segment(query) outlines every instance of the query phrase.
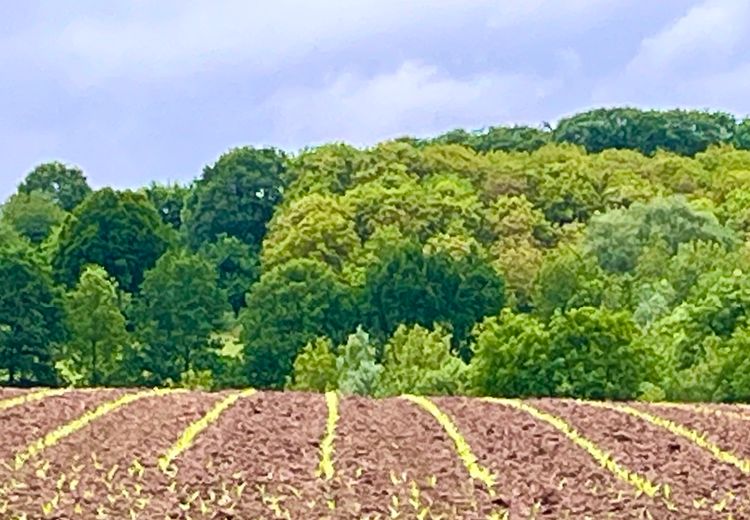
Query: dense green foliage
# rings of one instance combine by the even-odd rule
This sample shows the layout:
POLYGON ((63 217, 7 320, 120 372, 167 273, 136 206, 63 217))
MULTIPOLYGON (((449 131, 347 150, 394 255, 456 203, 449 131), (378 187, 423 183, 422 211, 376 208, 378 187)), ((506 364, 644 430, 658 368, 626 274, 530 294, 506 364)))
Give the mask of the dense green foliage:
POLYGON ((169 243, 168 234, 155 209, 144 196, 130 192, 115 192, 109 188, 94 193, 80 204, 66 221, 57 240, 57 246, 52 263, 57 280, 71 288, 76 283, 84 266, 88 264, 101 265, 126 290, 132 293, 137 292, 143 280, 144 272, 152 267, 159 258, 167 249, 169 243))
POLYGON ((217 159, 192 185, 151 185, 138 191, 90 190, 81 170, 53 162, 34 169, 0 210, 0 382, 17 385, 167 385, 200 388, 251 386, 387 396, 403 393, 750 401, 750 123, 719 112, 595 109, 563 119, 554 127, 492 127, 474 132, 455 130, 431 139, 403 138, 360 149, 338 142, 289 154, 270 148, 235 147, 217 159))

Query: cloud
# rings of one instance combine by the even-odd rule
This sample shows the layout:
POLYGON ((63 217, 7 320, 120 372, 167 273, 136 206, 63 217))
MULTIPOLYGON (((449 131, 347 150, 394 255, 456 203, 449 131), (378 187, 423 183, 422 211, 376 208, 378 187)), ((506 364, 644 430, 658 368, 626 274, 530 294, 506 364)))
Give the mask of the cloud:
POLYGON ((277 141, 289 145, 312 141, 344 140, 362 145, 370 144, 378 140, 407 134, 416 135, 432 134, 459 126, 474 128, 492 121, 507 120, 512 114, 527 113, 532 122, 534 106, 561 87, 562 78, 548 78, 517 74, 498 74, 490 73, 462 78, 452 77, 441 72, 437 67, 408 60, 395 70, 368 78, 347 74, 340 75, 322 88, 300 88, 281 91, 271 98, 264 107, 273 123, 271 133, 277 141))
MULTIPOLYGON (((112 10, 83 9, 81 13, 59 13, 64 22, 44 26, 37 36, 38 44, 66 63, 70 81, 81 88, 109 80, 138 79, 160 79, 195 73, 205 73, 222 66, 233 66, 267 75, 314 55, 332 56, 354 52, 359 44, 377 60, 383 48, 390 48, 393 54, 412 48, 422 40, 449 47, 461 43, 471 44, 473 35, 480 37, 508 38, 521 42, 531 26, 539 35, 570 31, 593 24, 604 17, 610 16, 624 5, 624 0, 614 0, 604 3, 594 0, 570 0, 564 3, 551 3, 541 0, 510 0, 498 3, 492 0, 360 0, 353 2, 344 0, 249 2, 242 0, 165 0, 161 2, 137 2, 113 5, 112 10)), ((414 59, 418 56, 401 55, 399 59, 414 59)))
POLYGON ((750 3, 745 0, 704 0, 654 34, 643 39, 634 55, 620 73, 599 80, 592 91, 592 101, 596 104, 616 105, 627 104, 648 105, 656 107, 682 107, 723 109, 739 113, 750 112, 750 100, 741 94, 741 85, 749 84, 745 75, 750 69, 750 62, 744 52, 750 44, 750 3))
POLYGON ((690 9, 685 15, 657 34, 644 39, 637 54, 625 68, 629 74, 666 75, 678 69, 697 69, 705 65, 715 64, 716 60, 731 54, 745 39, 750 23, 750 3, 745 0, 710 0, 690 9))

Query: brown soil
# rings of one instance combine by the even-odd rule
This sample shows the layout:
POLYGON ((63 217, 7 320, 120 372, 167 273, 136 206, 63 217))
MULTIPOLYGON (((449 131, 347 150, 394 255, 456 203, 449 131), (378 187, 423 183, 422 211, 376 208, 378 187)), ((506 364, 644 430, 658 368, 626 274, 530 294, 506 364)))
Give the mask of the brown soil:
POLYGON ((446 435, 442 427, 430 414, 414 404, 401 399, 373 400, 361 398, 349 398, 342 401, 335 460, 340 485, 335 493, 340 509, 338 518, 389 518, 392 511, 401 513, 400 518, 414 518, 427 507, 431 518, 483 518, 495 508, 481 482, 473 483, 466 468, 456 454, 453 442, 446 435))
MULTIPOLYGON (((13 457, 17 451, 25 449, 29 444, 67 422, 94 408, 105 401, 119 397, 123 392, 119 390, 101 390, 92 391, 72 391, 59 396, 55 396, 33 401, 0 411, 0 460, 6 460, 13 457)), ((0 466, 0 479, 4 479, 7 475, 6 469, 0 466)))
POLYGON ((575 445, 556 429, 546 423, 537 420, 525 412, 501 405, 467 398, 443 398, 434 400, 455 418, 455 422, 480 461, 488 465, 497 477, 497 492, 509 506, 510 518, 596 519, 612 517, 617 518, 643 518, 646 510, 656 518, 663 518, 667 511, 658 503, 647 497, 636 498, 633 489, 604 469, 583 450, 575 445))
MULTIPOLYGON (((150 485, 153 474, 159 471, 156 466, 158 456, 171 445, 185 426, 202 415, 216 399, 217 395, 190 393, 144 398, 123 406, 98 419, 88 426, 68 436, 14 473, 14 479, 24 483, 26 487, 15 490, 11 510, 14 514, 27 513, 32 518, 40 513, 44 504, 57 499, 56 518, 73 518, 78 508, 83 518, 96 518, 98 513, 107 514, 111 518, 128 518, 130 509, 139 512, 153 496, 162 496, 163 490, 150 485), (141 475, 138 463, 144 468, 141 475)), ((85 395, 79 393, 51 399, 62 399, 67 403, 97 398, 101 403, 106 392, 108 398, 116 398, 111 392, 101 391, 85 395)), ((49 416, 37 414, 36 418, 47 424, 61 425, 81 413, 49 416)))
POLYGON ((650 405, 634 405, 634 407, 654 415, 668 419, 706 435, 706 438, 724 450, 729 451, 741 458, 750 459, 750 445, 748 441, 748 433, 750 429, 750 412, 734 407, 726 406, 718 407, 714 406, 708 407, 702 406, 708 411, 719 410, 720 414, 710 413, 703 413, 696 410, 650 405))
MULTIPOLYGON (((328 481, 317 474, 320 442, 325 433, 327 412, 324 396, 318 394, 261 392, 239 400, 196 438, 191 447, 175 459, 176 474, 164 474, 156 462, 187 428, 229 393, 194 392, 141 399, 114 411, 45 450, 19 470, 1 466, 0 518, 15 518, 25 512, 29 518, 222 518, 226 519, 285 518, 293 519, 408 518, 480 519, 508 509, 512 520, 536 518, 564 519, 649 518, 659 519, 750 518, 747 498, 750 479, 738 469, 719 460, 693 443, 630 415, 564 400, 533 400, 528 402, 565 420, 623 466, 671 487, 671 500, 679 511, 668 511, 662 499, 636 496, 632 487, 614 476, 550 425, 504 405, 466 398, 438 398, 434 400, 458 427, 480 463, 497 476, 492 496, 480 481, 473 481, 440 423, 417 405, 401 399, 374 400, 355 397, 341 398, 334 448, 334 477, 328 481)), ((123 390, 99 390, 43 399, 0 412, 0 451, 4 460, 37 439, 105 401, 121 395, 123 390)), ((707 415, 692 410, 633 405, 708 434, 708 438, 725 449, 750 459, 747 437, 750 421, 707 415)), ((716 408, 750 415, 750 410, 724 405, 716 408)))
POLYGON ((690 441, 640 419, 621 412, 594 407, 567 400, 543 400, 531 402, 540 408, 560 416, 604 449, 614 455, 616 460, 630 469, 645 475, 655 483, 669 484, 671 491, 671 500, 679 510, 659 518, 694 519, 704 518, 708 519, 727 518, 730 513, 736 518, 748 518, 744 503, 746 499, 748 480, 738 469, 718 461, 710 454, 690 441))
POLYGON ((243 398, 223 413, 218 421, 204 431, 189 450, 182 453, 174 462, 178 471, 175 479, 158 473, 151 485, 159 485, 167 491, 146 510, 147 518, 183 518, 181 507, 189 510, 190 518, 228 518, 245 519, 285 517, 287 511, 291 518, 320 518, 319 512, 328 512, 317 475, 319 441, 324 434, 327 411, 323 396, 318 394, 265 392, 243 398))
POLYGON ((27 390, 18 388, 0 387, 0 400, 15 397, 27 393, 27 390))

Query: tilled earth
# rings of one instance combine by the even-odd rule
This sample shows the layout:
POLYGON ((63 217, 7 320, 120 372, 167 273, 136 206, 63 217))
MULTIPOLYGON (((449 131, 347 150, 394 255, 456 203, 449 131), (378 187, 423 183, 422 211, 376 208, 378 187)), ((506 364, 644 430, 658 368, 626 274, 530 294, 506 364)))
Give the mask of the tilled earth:
POLYGON ((224 407, 220 404, 236 392, 182 392, 147 396, 115 408, 81 427, 78 418, 134 390, 104 390, 72 391, 3 408, 2 403, 36 390, 0 390, 0 518, 162 519, 167 518, 297 519, 432 518, 455 519, 630 519, 750 519, 750 407, 722 405, 631 405, 634 409, 671 422, 672 430, 624 412, 578 401, 546 399, 524 401, 545 416, 563 420, 554 425, 515 407, 479 399, 446 397, 431 399, 451 424, 447 426, 417 403, 398 398, 379 400, 342 396, 334 414, 332 474, 320 471, 321 444, 331 426, 326 398, 320 394, 259 392, 247 395, 224 407), (640 492, 632 482, 591 455, 590 451, 607 454, 621 468, 661 486, 653 497, 640 492), (569 438, 573 430, 588 442, 589 452, 569 438), (470 476, 480 470, 492 473, 492 482, 470 476), (170 450, 175 454, 168 466, 158 463, 170 450), (568 437, 558 427, 566 424, 568 437))

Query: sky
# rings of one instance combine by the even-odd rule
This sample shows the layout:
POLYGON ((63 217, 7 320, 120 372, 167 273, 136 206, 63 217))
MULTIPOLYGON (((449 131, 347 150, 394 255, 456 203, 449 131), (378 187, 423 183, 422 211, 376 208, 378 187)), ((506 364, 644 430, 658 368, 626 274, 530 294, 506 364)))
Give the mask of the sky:
POLYGON ((274 146, 290 151, 330 141, 344 141, 363 146, 402 135, 432 136, 457 127, 472 129, 501 124, 542 124, 592 107, 622 105, 655 108, 680 107, 729 111, 742 118, 750 113, 750 0, 276 0, 268 3, 243 0, 78 0, 72 3, 55 0, 0 1, 0 201, 6 198, 34 165, 54 159, 82 167, 93 187, 133 188, 158 182, 189 182, 228 148, 241 145, 274 146))

